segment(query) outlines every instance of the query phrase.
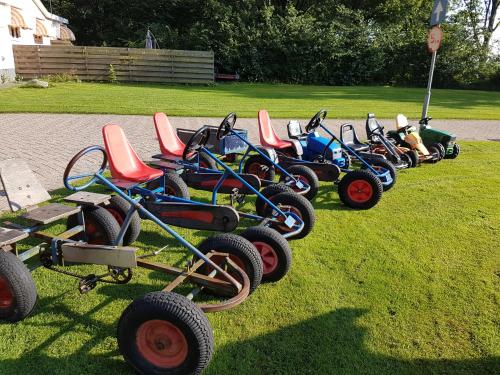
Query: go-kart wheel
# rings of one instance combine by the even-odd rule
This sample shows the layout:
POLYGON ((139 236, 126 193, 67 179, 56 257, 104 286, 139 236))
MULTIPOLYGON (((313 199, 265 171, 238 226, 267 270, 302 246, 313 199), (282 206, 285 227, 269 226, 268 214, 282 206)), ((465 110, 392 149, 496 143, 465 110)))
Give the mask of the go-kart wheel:
MULTIPOLYGON (((268 199, 280 193, 287 192, 294 192, 292 188, 282 183, 276 183, 278 184, 273 184, 266 187, 260 192, 262 196, 268 199)), ((265 210, 267 203, 259 196, 257 196, 255 205, 257 214, 261 216, 265 216, 265 210)))
POLYGON ((125 360, 140 374, 172 375, 189 374, 200 374, 206 368, 210 361, 214 350, 214 340, 211 326, 207 318, 201 309, 185 297, 176 293, 159 291, 147 294, 133 301, 124 311, 119 319, 117 334, 119 349, 125 360))
POLYGON ((368 171, 362 170, 358 170, 349 172, 343 177, 338 185, 338 191, 340 200, 348 207, 356 209, 369 209, 375 206, 381 199, 383 191, 382 183, 375 175, 368 171))
MULTIPOLYGON (((230 259, 236 263, 248 276, 250 281, 250 293, 254 292, 260 284, 262 280, 263 268, 263 264, 259 253, 255 247, 246 239, 240 236, 230 233, 221 233, 206 239, 197 247, 202 253, 206 254, 212 251, 229 254, 230 259)), ((206 264, 199 268, 199 272, 208 275, 213 269, 210 265, 206 264)), ((210 259, 219 266, 224 266, 224 258, 213 255, 210 259)), ((240 276, 235 272, 229 272, 229 274, 241 282, 240 276)), ((221 279, 227 281, 223 276, 217 274, 215 278, 221 279)), ((222 268, 227 271, 227 266, 222 268)), ((215 295, 215 291, 210 291, 215 295)))
MULTIPOLYGON (((293 165, 287 168, 287 172, 300 181, 310 186, 310 190, 303 196, 310 200, 316 196, 319 189, 319 181, 317 176, 315 172, 310 168, 304 165, 293 165)), ((296 193, 300 194, 301 190, 296 187, 294 183, 290 186, 296 193)), ((282 174, 280 178, 280 182, 283 183, 286 181, 287 177, 282 174)))
MULTIPOLYGON (((79 233, 71 238, 77 240, 86 240, 86 243, 98 245, 115 245, 117 240, 120 229, 120 226, 114 216, 104 208, 99 206, 84 206, 82 208, 84 216, 85 229, 85 233, 79 233)), ((69 229, 79 225, 78 220, 78 216, 75 214, 67 218, 67 228, 69 229)))
POLYGON ((453 150, 452 154, 446 156, 445 158, 450 159, 455 159, 459 156, 461 149, 459 144, 454 144, 453 149, 453 150))
POLYGON ((260 179, 265 180, 274 181, 275 177, 275 169, 273 165, 272 165, 260 155, 258 154, 249 156, 245 162, 243 169, 243 173, 253 174, 259 177, 260 179))
MULTIPOLYGON (((190 199, 189 189, 182 177, 177 174, 173 173, 165 173, 164 177, 165 184, 165 188, 162 193, 179 198, 186 199, 190 199)), ((157 179, 146 184, 146 188, 149 190, 154 190, 160 187, 161 185, 160 179, 157 179)))
POLYGON ((263 264, 263 273, 262 282, 275 282, 283 278, 290 269, 292 260, 292 252, 288 242, 282 235, 275 230, 271 228, 263 226, 250 227, 241 234, 242 237, 247 239, 255 246, 261 257, 263 264))
POLYGON ((411 167, 414 168, 418 166, 420 162, 418 152, 415 150, 410 150, 405 153, 411 160, 411 164, 412 163, 411 167))
POLYGON ((430 146, 428 149, 429 152, 432 157, 432 159, 428 160, 428 162, 434 164, 440 161, 441 160, 440 155, 441 155, 439 150, 438 148, 434 146, 430 146))
POLYGON ((11 252, 7 252, 0 250, 0 321, 15 322, 22 320, 28 316, 34 308, 37 298, 37 294, 36 287, 30 272, 23 262, 17 258, 15 254, 11 252))
POLYGON ((446 154, 446 151, 443 145, 444 144, 439 143, 435 143, 431 145, 435 147, 439 150, 440 158, 440 160, 444 158, 446 154))
POLYGON ((410 156, 405 153, 405 154, 400 155, 400 158, 402 162, 403 163, 407 166, 404 168, 411 168, 413 164, 412 165, 412 161, 410 157, 410 156))
MULTIPOLYGON (((390 161, 386 160, 378 160, 370 163, 372 168, 376 170, 378 173, 383 172, 383 169, 388 170, 392 179, 392 183, 388 185, 386 185, 382 184, 383 190, 383 191, 387 191, 391 189, 395 184, 397 180, 397 172, 395 167, 390 161)), ((362 167, 363 170, 368 170, 368 169, 364 164, 362 167)))
MULTIPOLYGON (((301 239, 307 236, 313 229, 316 217, 314 209, 311 203, 304 197, 299 195, 294 192, 285 192, 272 196, 269 200, 286 214, 289 212, 296 214, 304 222, 304 226, 301 232, 288 238, 290 239, 301 239)), ((273 224, 272 228, 276 229, 279 233, 285 234, 294 230, 281 223, 279 224, 273 224)), ((267 206, 263 216, 271 217, 273 210, 271 206, 267 206)))
MULTIPOLYGON (((121 228, 122 224, 123 225, 125 218, 131 206, 132 205, 123 198, 119 196, 112 196, 108 204, 103 207, 115 218, 121 228)), ((123 239, 123 245, 127 246, 133 243, 138 237, 141 231, 141 218, 136 210, 132 215, 132 217, 126 232, 123 239)))
MULTIPOLYGON (((216 162, 205 153, 203 152, 199 152, 198 154, 199 162, 196 156, 194 156, 189 160, 194 163, 198 161, 199 163, 199 167, 201 168, 217 170, 217 166, 216 162)), ((188 171, 190 170, 185 170, 188 171)))
POLYGON ((322 123, 326 117, 327 115, 327 111, 323 109, 322 109, 312 117, 308 124, 306 126, 305 130, 307 134, 309 134, 315 131, 322 123))

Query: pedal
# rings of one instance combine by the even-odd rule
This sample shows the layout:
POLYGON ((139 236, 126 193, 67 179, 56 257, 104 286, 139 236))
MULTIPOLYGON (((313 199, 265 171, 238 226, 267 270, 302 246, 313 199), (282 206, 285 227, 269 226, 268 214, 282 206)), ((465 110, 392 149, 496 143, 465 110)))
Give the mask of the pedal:
POLYGON ((97 276, 93 274, 91 274, 80 280, 79 284, 79 288, 80 294, 85 294, 89 292, 94 289, 97 285, 98 280, 99 280, 97 276))

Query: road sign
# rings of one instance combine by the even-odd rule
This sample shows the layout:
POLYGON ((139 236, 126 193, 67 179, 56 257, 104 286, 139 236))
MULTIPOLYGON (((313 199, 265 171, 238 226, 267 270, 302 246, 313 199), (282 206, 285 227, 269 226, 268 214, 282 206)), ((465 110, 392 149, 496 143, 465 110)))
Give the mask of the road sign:
POLYGON ((435 0, 434 5, 432 11, 430 25, 433 26, 444 22, 446 17, 447 10, 448 4, 448 0, 435 0))
POLYGON ((427 44, 429 52, 433 53, 437 51, 440 47, 442 42, 443 36, 443 32, 439 26, 433 26, 429 31, 427 42, 427 44))

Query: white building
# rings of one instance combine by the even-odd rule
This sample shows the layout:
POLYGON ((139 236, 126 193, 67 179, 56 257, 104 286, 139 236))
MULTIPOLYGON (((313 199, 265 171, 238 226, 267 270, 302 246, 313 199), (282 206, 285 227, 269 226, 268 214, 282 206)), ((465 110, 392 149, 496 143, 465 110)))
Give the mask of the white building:
POLYGON ((15 65, 12 47, 14 45, 49 45, 58 40, 69 41, 74 41, 75 37, 73 33, 67 26, 68 20, 50 13, 45 7, 40 0, 0 0, 0 74, 4 80, 6 76, 12 79, 15 77, 15 65))

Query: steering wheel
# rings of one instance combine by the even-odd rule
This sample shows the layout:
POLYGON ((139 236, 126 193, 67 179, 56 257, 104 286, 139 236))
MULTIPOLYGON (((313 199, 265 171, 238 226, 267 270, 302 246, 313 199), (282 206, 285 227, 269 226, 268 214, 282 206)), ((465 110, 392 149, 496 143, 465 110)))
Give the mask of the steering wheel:
POLYGON ((217 140, 220 140, 227 136, 231 131, 234 127, 237 117, 236 113, 232 112, 231 111, 224 119, 221 123, 216 134, 217 140))
POLYGON ((210 129, 206 126, 204 126, 193 134, 186 144, 184 151, 182 156, 183 160, 188 161, 192 158, 192 154, 204 146, 205 146, 209 139, 210 135, 210 129))
POLYGON ((432 117, 424 117, 426 118, 422 118, 419 122, 420 125, 428 125, 428 124, 432 119, 432 117))
POLYGON ((308 134, 313 132, 319 127, 326 117, 327 115, 327 111, 323 109, 322 109, 315 115, 313 117, 309 122, 306 127, 305 130, 308 134))
POLYGON ((79 152, 71 159, 66 168, 63 175, 63 179, 65 187, 70 190, 75 191, 79 191, 84 190, 93 184, 97 181, 97 174, 101 174, 105 171, 107 164, 107 154, 104 148, 100 146, 91 146, 84 149, 79 152), (83 157, 98 152, 102 153, 102 160, 101 164, 99 168, 96 172, 84 174, 82 175, 70 176, 70 173, 76 163, 83 157), (83 185, 79 186, 75 186, 70 183, 76 180, 93 176, 93 177, 90 181, 83 185))

